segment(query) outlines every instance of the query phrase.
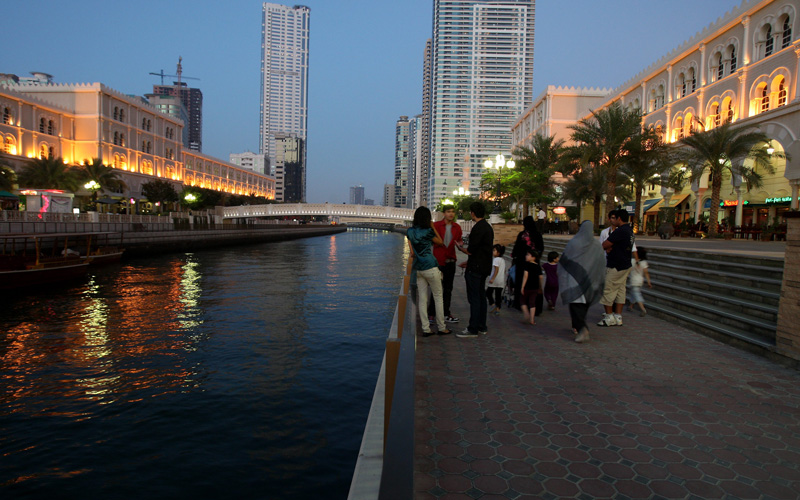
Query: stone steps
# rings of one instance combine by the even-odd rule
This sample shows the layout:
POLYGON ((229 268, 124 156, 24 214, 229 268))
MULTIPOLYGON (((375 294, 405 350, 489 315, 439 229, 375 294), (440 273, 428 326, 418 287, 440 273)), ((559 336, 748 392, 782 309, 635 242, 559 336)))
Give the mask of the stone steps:
MULTIPOLYGON (((783 274, 783 259, 753 256, 648 247, 649 271, 654 288, 642 288, 648 312, 719 340, 758 350, 774 351, 778 307, 783 274)), ((562 252, 568 239, 545 237, 545 256, 550 251, 562 252)))

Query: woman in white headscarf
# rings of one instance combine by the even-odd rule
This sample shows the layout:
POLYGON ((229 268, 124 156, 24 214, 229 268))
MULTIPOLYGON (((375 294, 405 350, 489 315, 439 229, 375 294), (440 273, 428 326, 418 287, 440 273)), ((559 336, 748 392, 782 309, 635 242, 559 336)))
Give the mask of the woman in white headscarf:
POLYGON ((579 231, 566 245, 560 258, 558 269, 560 295, 563 303, 569 305, 573 331, 577 335, 574 341, 581 343, 589 341, 589 333, 586 317, 589 307, 601 298, 605 282, 606 256, 598 240, 594 238, 593 225, 590 221, 584 221, 581 225, 579 231))

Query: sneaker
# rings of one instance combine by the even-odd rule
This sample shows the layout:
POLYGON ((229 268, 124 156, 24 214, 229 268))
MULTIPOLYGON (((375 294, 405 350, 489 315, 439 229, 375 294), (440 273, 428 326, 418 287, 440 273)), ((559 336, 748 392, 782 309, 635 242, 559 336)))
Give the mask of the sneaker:
POLYGON ((447 316, 445 319, 446 322, 452 323, 459 322, 459 318, 452 316, 447 316))
POLYGON ((616 326, 617 322, 615 316, 612 314, 604 314, 603 320, 602 318, 601 321, 596 324, 599 326, 616 326))
POLYGON ((578 335, 574 339, 576 343, 585 343, 590 341, 589 332, 587 328, 583 328, 578 335))
POLYGON ((488 332, 488 330, 480 330, 479 329, 478 334, 482 335, 486 335, 488 332))
POLYGON ((615 314, 614 317, 616 321, 616 326, 622 326, 623 324, 622 316, 618 314, 615 314))
POLYGON ((471 338, 478 337, 478 333, 473 333, 468 330, 468 328, 465 328, 462 332, 456 333, 456 336, 460 338, 471 338))
POLYGON ((428 337, 434 334, 430 331, 427 332, 423 331, 422 336, 423 337, 428 337))

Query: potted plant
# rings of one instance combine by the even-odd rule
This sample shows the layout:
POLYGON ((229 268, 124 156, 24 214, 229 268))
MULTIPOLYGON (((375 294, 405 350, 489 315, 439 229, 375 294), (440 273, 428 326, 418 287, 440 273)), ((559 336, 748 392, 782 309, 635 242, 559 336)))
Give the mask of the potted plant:
POLYGON ((652 219, 649 219, 646 225, 646 235, 651 236, 655 235, 656 231, 655 219, 651 218, 652 219))
POLYGON ((504 221, 507 225, 511 221, 516 217, 514 213, 510 212, 504 212, 500 214, 500 216, 504 221))

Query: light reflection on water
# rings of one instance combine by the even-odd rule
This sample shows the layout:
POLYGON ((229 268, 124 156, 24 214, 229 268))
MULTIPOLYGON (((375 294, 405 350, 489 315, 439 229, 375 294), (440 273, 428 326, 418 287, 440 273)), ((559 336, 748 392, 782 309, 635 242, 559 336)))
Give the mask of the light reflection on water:
POLYGON ((393 310, 406 248, 400 235, 360 231, 335 236, 137 260, 97 271, 82 284, 52 289, 48 295, 8 297, 0 319, 0 415, 0 494, 26 498, 143 498, 221 498, 342 498, 346 495, 393 310))

